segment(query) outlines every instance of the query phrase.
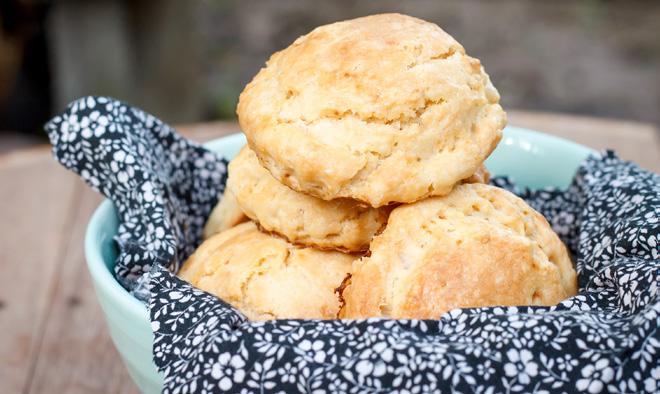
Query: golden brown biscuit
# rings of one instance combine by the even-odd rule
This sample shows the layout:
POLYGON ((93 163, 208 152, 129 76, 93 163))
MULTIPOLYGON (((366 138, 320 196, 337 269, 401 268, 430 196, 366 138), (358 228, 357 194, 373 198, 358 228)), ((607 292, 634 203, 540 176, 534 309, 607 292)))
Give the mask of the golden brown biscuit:
POLYGON ((207 221, 203 230, 203 239, 207 239, 213 235, 235 226, 248 220, 249 219, 240 208, 233 193, 227 188, 212 211, 207 221))
POLYGON ((489 182, 490 178, 490 173, 486 167, 485 165, 481 165, 473 175, 463 181, 463 183, 482 183, 486 184, 489 182))
POLYGON ((553 305, 577 292, 576 274, 565 247, 542 216, 517 197, 503 189, 481 184, 463 184, 455 187, 451 194, 397 207, 391 214, 385 231, 374 239, 371 245, 371 256, 355 262, 351 281, 342 292, 345 303, 339 317, 352 318, 379 316, 395 318, 437 318, 450 309, 464 307, 530 305, 553 305))
POLYGON ((447 194, 456 183, 471 176, 498 144, 507 117, 499 104, 499 96, 478 60, 466 55, 463 47, 435 24, 400 14, 382 14, 322 26, 299 38, 288 48, 274 54, 241 94, 237 110, 239 121, 251 147, 264 165, 276 179, 296 190, 327 200, 343 197, 353 198, 377 207, 394 202, 412 202, 430 196, 447 194))
POLYGON ((179 273, 180 277, 200 289, 215 295, 237 308, 251 320, 294 318, 335 318, 339 308, 338 296, 334 291, 350 271, 354 255, 294 246, 280 238, 260 232, 253 222, 247 222, 215 235, 204 242, 184 264, 179 273))
POLYGON ((283 236, 293 243, 345 251, 363 251, 368 249, 369 244, 375 233, 384 227, 390 209, 386 208, 375 209, 349 199, 342 199, 327 201, 297 192, 275 180, 266 169, 261 166, 256 155, 246 146, 230 163, 227 189, 235 195, 238 204, 244 213, 266 230, 283 236))

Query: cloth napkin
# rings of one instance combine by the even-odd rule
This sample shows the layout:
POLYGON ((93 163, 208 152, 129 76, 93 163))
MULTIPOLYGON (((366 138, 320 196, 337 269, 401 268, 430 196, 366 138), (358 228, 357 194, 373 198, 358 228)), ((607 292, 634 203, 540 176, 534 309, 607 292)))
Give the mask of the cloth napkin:
POLYGON ((508 180, 495 180, 495 184, 515 191, 546 217, 575 257, 580 293, 554 307, 496 307, 453 310, 433 320, 279 320, 252 323, 227 303, 178 279, 174 273, 199 244, 204 222, 225 187, 227 160, 184 138, 155 117, 119 101, 104 97, 79 98, 46 125, 56 159, 114 202, 120 221, 116 242, 120 251, 114 271, 118 282, 148 305, 154 335, 153 360, 165 378, 165 393, 220 392, 430 392, 435 391, 483 393, 506 392, 660 392, 660 303, 657 296, 660 277, 660 176, 619 159, 612 151, 584 160, 568 190, 519 191, 508 180))

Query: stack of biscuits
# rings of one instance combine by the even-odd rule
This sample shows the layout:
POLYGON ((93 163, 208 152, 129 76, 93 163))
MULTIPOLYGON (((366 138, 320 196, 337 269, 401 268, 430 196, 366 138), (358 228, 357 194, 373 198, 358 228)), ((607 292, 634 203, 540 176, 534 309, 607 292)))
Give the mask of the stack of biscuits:
POLYGON ((241 94, 237 112, 249 144, 231 161, 225 193, 211 215, 204 231, 205 240, 178 274, 198 288, 214 294, 242 311, 251 320, 294 318, 437 318, 452 308, 503 305, 553 305, 577 292, 576 274, 565 247, 543 217, 517 196, 488 184, 488 173, 483 163, 500 141, 506 118, 497 93, 478 60, 468 56, 460 44, 434 24, 399 14, 382 14, 322 26, 297 39, 291 46, 274 54, 241 94))

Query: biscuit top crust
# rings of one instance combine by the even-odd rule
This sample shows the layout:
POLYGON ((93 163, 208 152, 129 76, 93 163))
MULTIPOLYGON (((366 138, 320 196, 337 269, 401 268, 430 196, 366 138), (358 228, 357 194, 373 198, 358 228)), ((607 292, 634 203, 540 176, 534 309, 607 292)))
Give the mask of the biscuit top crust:
POLYGON ((437 318, 452 308, 504 305, 553 305, 577 292, 576 273, 565 247, 543 217, 519 198, 503 189, 481 184, 463 184, 456 187, 449 196, 432 198, 396 208, 391 214, 385 231, 374 239, 371 245, 371 255, 355 263, 350 284, 343 289, 345 303, 339 317, 352 318, 379 316, 398 318, 437 318))
POLYGON ((412 202, 428 196, 447 194, 455 184, 473 174, 498 143, 507 117, 498 103, 499 95, 484 72, 479 61, 466 55, 463 47, 435 24, 401 14, 382 14, 322 26, 299 38, 289 47, 273 55, 240 96, 237 112, 250 146, 275 178, 294 189, 326 200, 342 197, 355 198, 376 207, 393 202, 412 202))
POLYGON ((278 237, 261 233, 253 222, 246 222, 214 235, 203 243, 186 261, 177 275, 200 289, 215 295, 237 308, 251 320, 262 320, 292 318, 335 318, 340 306, 335 290, 350 271, 354 255, 295 246, 278 237))

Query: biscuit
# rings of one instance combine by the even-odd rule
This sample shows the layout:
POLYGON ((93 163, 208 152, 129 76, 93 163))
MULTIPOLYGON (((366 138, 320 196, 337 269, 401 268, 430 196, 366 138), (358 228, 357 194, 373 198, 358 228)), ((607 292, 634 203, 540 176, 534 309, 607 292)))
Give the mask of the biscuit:
POLYGON ((233 193, 227 189, 221 197, 208 218, 203 230, 203 239, 207 239, 215 234, 223 231, 248 220, 249 219, 240 208, 233 193))
POLYGON ((363 251, 368 249, 371 240, 376 232, 383 228, 387 221, 389 209, 385 208, 375 209, 349 199, 341 199, 326 201, 293 190, 274 179, 267 170, 261 166, 256 155, 246 146, 230 163, 227 187, 236 197, 237 203, 245 214, 258 223, 263 229, 283 236, 291 242, 326 249, 334 249, 346 251, 363 251))
POLYGON ((487 169, 485 165, 481 165, 473 175, 463 180, 463 183, 482 183, 486 184, 490 181, 490 177, 491 175, 488 169, 487 169))
POLYGON ((565 247, 543 217, 519 198, 502 189, 482 184, 463 184, 455 187, 451 194, 443 197, 434 197, 413 204, 400 206, 392 211, 386 229, 372 241, 370 257, 365 257, 355 263, 350 283, 345 286, 342 293, 345 303, 339 316, 343 318, 358 318, 379 316, 394 318, 438 318, 445 312, 454 308, 527 305, 553 305, 577 292, 576 273, 565 247))
POLYGON ((279 181, 298 191, 326 200, 343 197, 357 199, 377 208, 393 202, 409 203, 430 196, 447 194, 457 182, 471 176, 495 148, 507 118, 499 103, 499 95, 478 60, 467 55, 461 45, 436 25, 412 17, 396 14, 384 14, 360 18, 319 27, 273 55, 240 95, 237 111, 241 127, 263 166, 279 181))
POLYGON ((323 251, 295 246, 280 238, 260 232, 253 222, 247 222, 215 235, 204 242, 184 264, 179 273, 180 277, 200 289, 215 295, 240 310, 249 320, 262 320, 292 318, 309 319, 313 318, 328 319, 335 318, 340 306, 335 290, 350 271, 354 256, 334 251, 323 251))

